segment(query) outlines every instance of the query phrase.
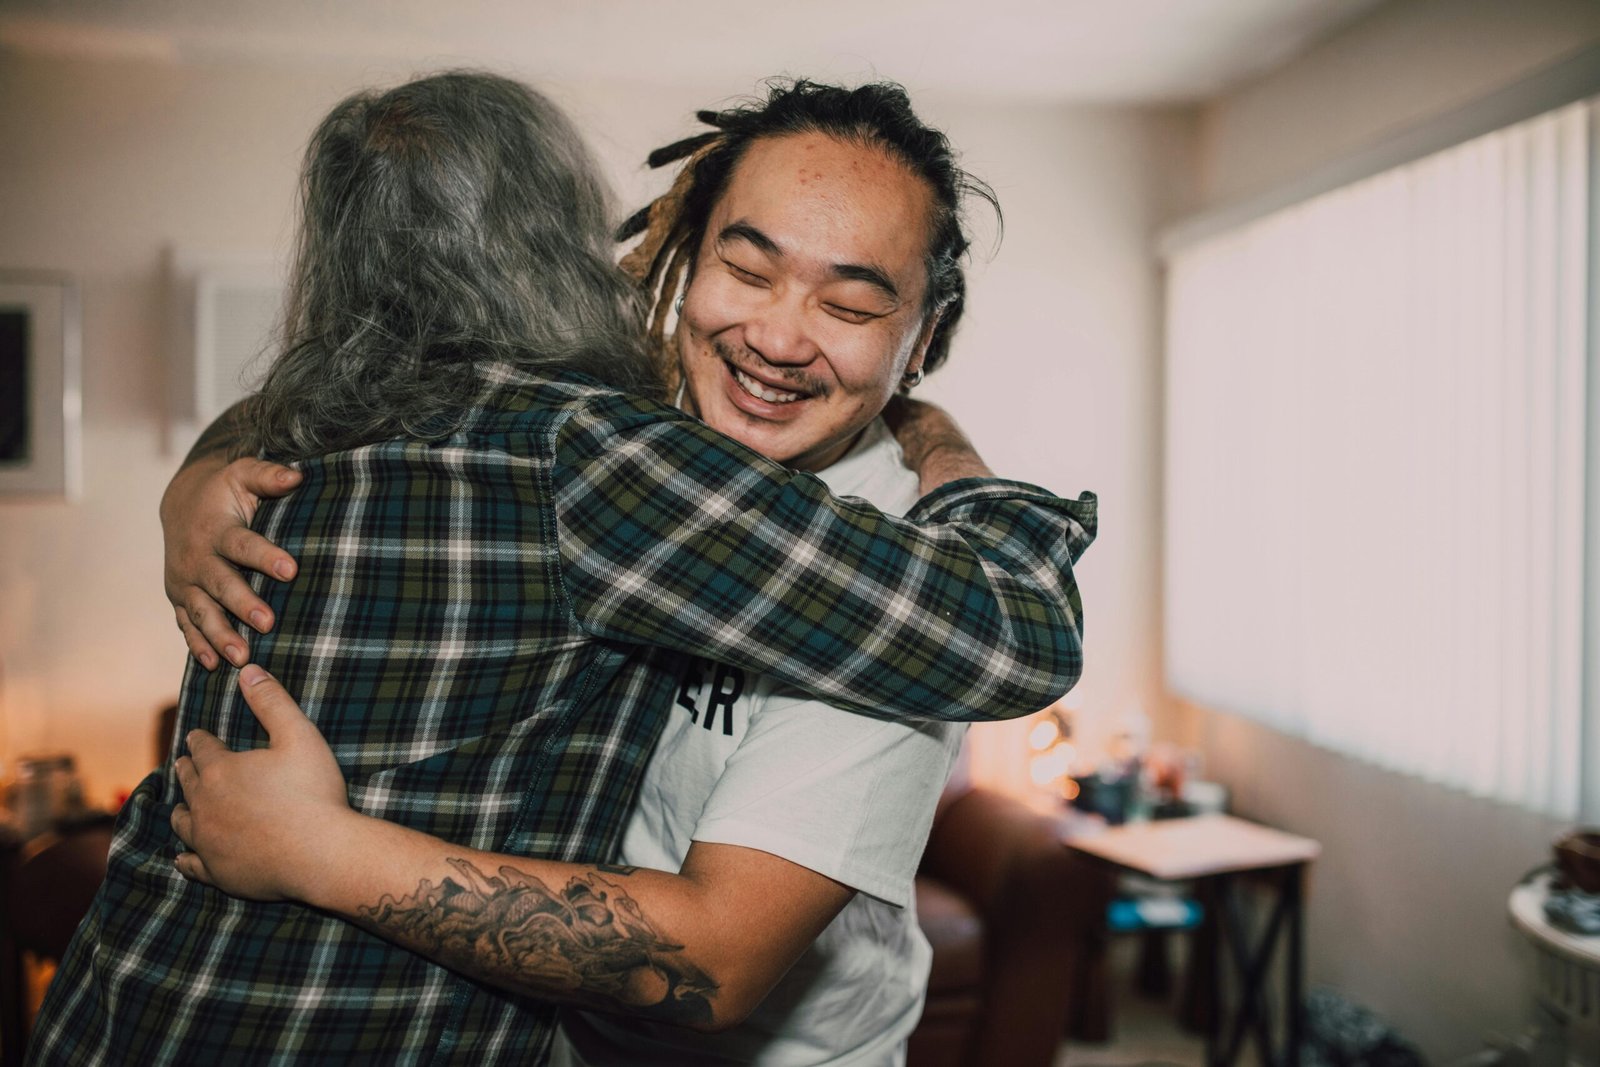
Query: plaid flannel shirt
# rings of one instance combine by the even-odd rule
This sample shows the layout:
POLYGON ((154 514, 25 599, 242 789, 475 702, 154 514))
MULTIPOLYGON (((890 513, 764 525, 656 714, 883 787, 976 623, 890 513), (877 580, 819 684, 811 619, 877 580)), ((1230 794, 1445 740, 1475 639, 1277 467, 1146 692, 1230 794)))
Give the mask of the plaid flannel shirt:
MULTIPOLYGON (((496 367, 468 424, 445 442, 388 441, 307 461, 298 491, 261 507, 256 526, 301 561, 294 583, 258 583, 279 625, 255 641, 256 658, 296 695, 335 751, 356 809, 477 849, 589 862, 609 859, 670 702, 675 671, 647 646, 688 651, 775 675, 835 703, 884 715, 972 719, 1026 714, 1069 689, 1081 669, 1081 614, 1071 566, 1094 534, 1094 500, 1065 501, 1037 488, 993 480, 962 482, 928 496, 904 523, 828 493, 817 479, 784 470, 679 413, 572 376, 543 379, 496 367)), ((553 1006, 487 988, 338 919, 298 905, 243 902, 179 877, 168 819, 179 792, 170 761, 143 781, 120 814, 107 879, 59 970, 37 1024, 29 1060, 38 1063, 529 1063, 546 1056, 553 1006)), ((206 727, 237 750, 267 743, 227 668, 208 674, 191 662, 182 689, 178 734, 206 727)))

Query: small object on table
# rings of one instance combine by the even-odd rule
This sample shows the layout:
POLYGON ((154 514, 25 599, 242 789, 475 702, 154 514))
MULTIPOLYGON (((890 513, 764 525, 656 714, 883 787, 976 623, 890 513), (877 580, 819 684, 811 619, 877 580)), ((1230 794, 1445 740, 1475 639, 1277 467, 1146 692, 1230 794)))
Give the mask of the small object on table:
POLYGON ((1103 771, 1077 779, 1078 791, 1072 801, 1073 808, 1099 816, 1112 826, 1118 826, 1128 821, 1136 806, 1140 784, 1138 773, 1107 772, 1103 771))
POLYGON ((1303 975, 1303 881, 1305 866, 1320 854, 1319 842, 1226 815, 1208 815, 1113 827, 1099 834, 1067 840, 1068 847, 1117 867, 1164 881, 1193 879, 1202 902, 1204 946, 1202 953, 1210 970, 1207 986, 1216 992, 1221 977, 1219 944, 1224 938, 1240 985, 1238 1005, 1225 1038, 1221 1003, 1213 1003, 1207 1015, 1205 1060, 1208 1067, 1233 1064, 1242 1051, 1247 1031, 1253 1032, 1261 1063, 1297 1067, 1300 1052, 1303 975), (1247 927, 1234 894, 1235 877, 1248 874, 1270 877, 1277 890, 1277 903, 1258 941, 1251 946, 1247 927), (1281 933, 1286 936, 1286 1034, 1281 1052, 1275 1045, 1266 987, 1271 963, 1281 933))
POLYGON ((1600 894, 1600 830, 1574 830, 1555 842, 1554 846, 1555 862, 1566 882, 1587 894, 1600 894))
POLYGON ((1556 928, 1568 933, 1583 936, 1600 936, 1600 894, 1588 893, 1574 887, 1562 889, 1552 887, 1543 909, 1546 919, 1556 928))
POLYGON ((59 824, 81 816, 87 811, 82 783, 77 773, 74 756, 59 752, 55 754, 21 756, 16 762, 16 778, 6 787, 6 803, 11 819, 25 838, 48 831, 59 824))

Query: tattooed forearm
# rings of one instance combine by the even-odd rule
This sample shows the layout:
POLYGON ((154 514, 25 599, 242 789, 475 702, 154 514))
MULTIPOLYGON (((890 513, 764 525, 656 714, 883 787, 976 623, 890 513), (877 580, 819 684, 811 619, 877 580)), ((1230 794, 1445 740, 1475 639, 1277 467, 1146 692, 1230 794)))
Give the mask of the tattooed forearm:
MULTIPOLYGON (((465 859, 447 859, 459 878, 446 877, 439 885, 425 879, 414 894, 399 900, 386 895, 376 905, 359 909, 360 919, 373 930, 471 974, 535 995, 553 995, 590 1006, 684 1024, 710 1022, 717 984, 684 957, 683 946, 665 940, 622 887, 595 872, 571 879, 559 893, 529 874, 505 865, 492 877, 465 859)), ((607 873, 630 874, 632 868, 611 868, 607 873)))
POLYGON ((247 398, 232 405, 203 431, 184 459, 183 466, 187 467, 202 459, 218 456, 230 459, 237 457, 248 430, 248 409, 251 401, 247 398))

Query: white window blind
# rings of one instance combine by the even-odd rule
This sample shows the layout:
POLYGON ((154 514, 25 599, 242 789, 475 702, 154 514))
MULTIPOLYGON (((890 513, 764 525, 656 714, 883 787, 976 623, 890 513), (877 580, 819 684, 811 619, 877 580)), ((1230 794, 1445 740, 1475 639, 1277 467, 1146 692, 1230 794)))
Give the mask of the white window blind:
POLYGON ((1169 257, 1166 470, 1166 653, 1170 685, 1182 695, 1390 768, 1567 819, 1578 815, 1582 764, 1586 360, 1593 101, 1571 105, 1180 248, 1169 257))

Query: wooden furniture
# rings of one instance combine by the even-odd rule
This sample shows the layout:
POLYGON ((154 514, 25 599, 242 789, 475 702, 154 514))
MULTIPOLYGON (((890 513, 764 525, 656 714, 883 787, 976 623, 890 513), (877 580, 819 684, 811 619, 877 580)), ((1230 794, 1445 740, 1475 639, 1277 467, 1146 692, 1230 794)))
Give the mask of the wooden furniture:
POLYGON ((24 842, 9 841, 0 859, 4 871, 0 875, 0 1065, 22 1064, 30 1022, 24 951, 41 960, 59 961, 105 875, 114 819, 109 813, 82 818, 24 842))
POLYGON ((1061 845, 1060 820, 1034 812, 1014 799, 978 788, 959 794, 940 808, 916 882, 917 917, 934 950, 924 1015, 908 1042, 907 1067, 1050 1067, 1079 997, 1073 986, 1079 959, 1095 929, 1103 929, 1107 903, 1104 879, 1092 877, 1084 858, 1061 845))
POLYGON ((1131 871, 1160 880, 1191 880, 1206 915, 1197 933, 1197 959, 1206 971, 1191 988, 1204 997, 1190 1008, 1204 1024, 1207 1067, 1234 1064, 1242 1051, 1247 1034, 1253 1035, 1260 1063, 1298 1067, 1303 997, 1303 885, 1306 866, 1321 853, 1319 843, 1224 814, 1125 825, 1066 841, 1069 847, 1114 871, 1131 871), (1255 938, 1236 889, 1243 879, 1267 883, 1275 897, 1270 916, 1255 938), (1271 963, 1281 938, 1285 944, 1283 1036, 1281 1047, 1273 1036, 1273 1011, 1268 987, 1271 963), (1222 994, 1224 946, 1237 993, 1231 1014, 1222 994))

